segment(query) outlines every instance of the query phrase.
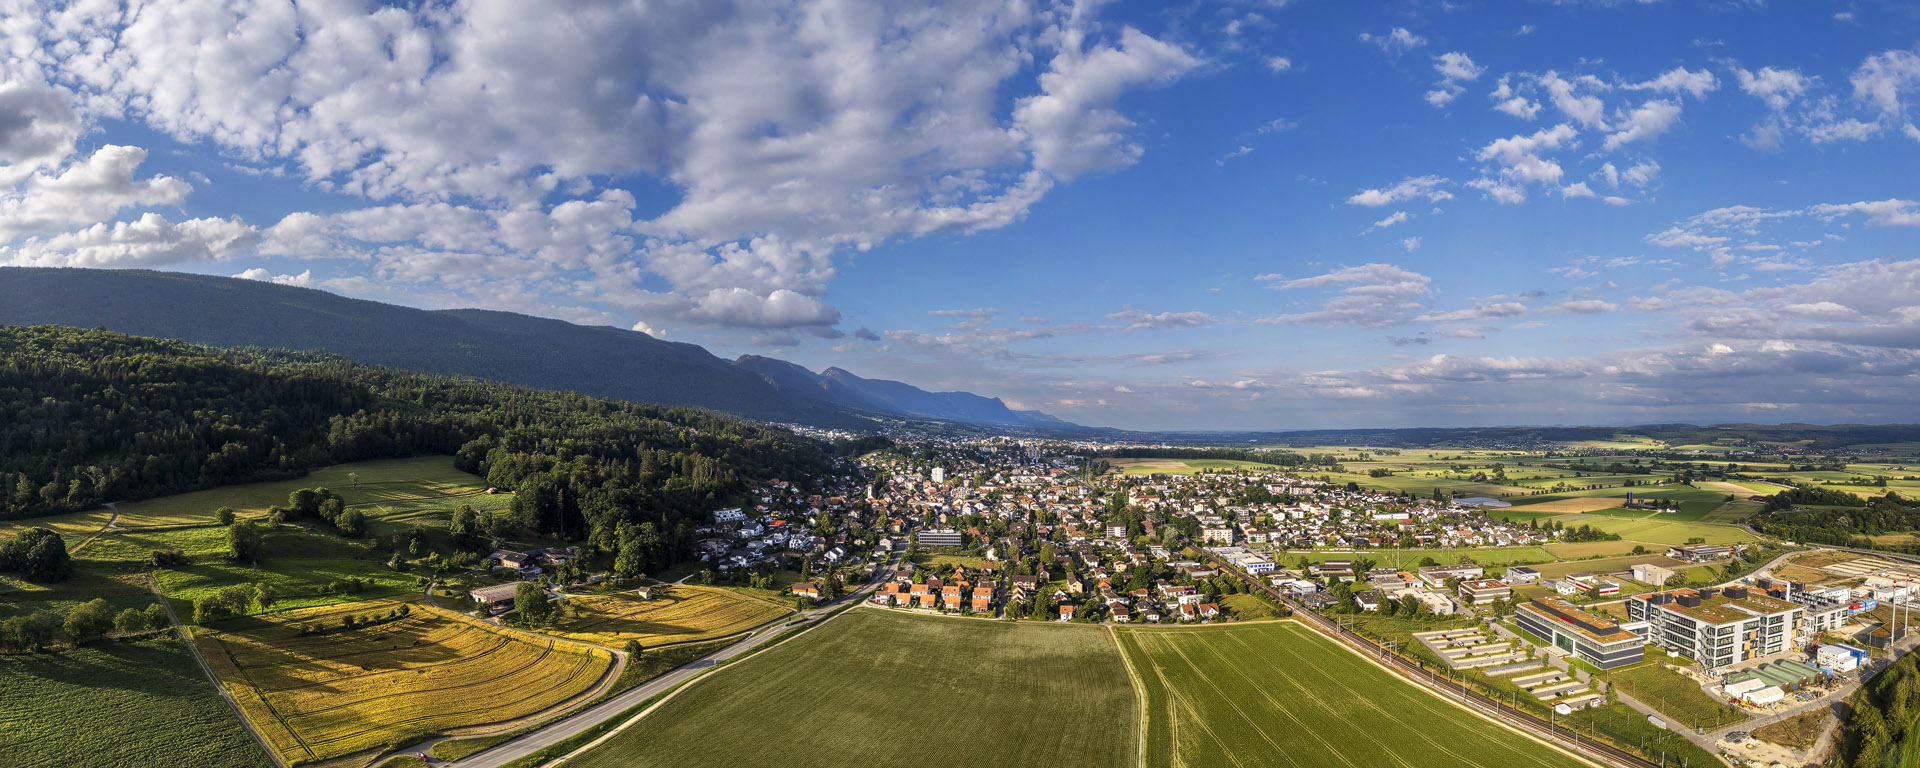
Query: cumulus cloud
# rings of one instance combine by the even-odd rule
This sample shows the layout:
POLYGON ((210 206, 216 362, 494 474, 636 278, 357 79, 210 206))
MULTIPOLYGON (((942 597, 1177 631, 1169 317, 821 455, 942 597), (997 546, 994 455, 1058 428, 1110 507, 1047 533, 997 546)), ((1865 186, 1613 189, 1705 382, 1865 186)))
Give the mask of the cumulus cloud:
POLYGON ((1469 185, 1480 189, 1497 202, 1509 204, 1523 202, 1526 198, 1525 187, 1530 184, 1556 186, 1564 172, 1557 162, 1541 157, 1543 153, 1561 148, 1570 144, 1578 133, 1570 124, 1562 123, 1527 135, 1517 135, 1493 141, 1481 149, 1476 156, 1481 161, 1493 161, 1497 166, 1496 174, 1471 181, 1469 185))
POLYGON ((1651 80, 1624 86, 1631 90, 1649 90, 1661 93, 1687 93, 1697 99, 1704 98, 1706 94, 1717 89, 1719 80, 1707 69, 1691 71, 1683 66, 1670 70, 1651 80))
POLYGON ((1681 115, 1681 106, 1676 102, 1664 100, 1651 100, 1634 109, 1616 122, 1617 131, 1609 135, 1603 143, 1604 149, 1611 151, 1624 144, 1637 141, 1649 141, 1668 131, 1681 115))
POLYGON ((163 266, 194 262, 223 261, 239 253, 255 239, 256 231, 238 220, 203 218, 174 223, 150 211, 136 220, 96 224, 82 229, 45 238, 34 237, 14 246, 0 246, 0 264, 15 266, 55 266, 119 268, 163 266))
POLYGON ((1287 279, 1279 275, 1262 275, 1255 278, 1275 290, 1290 291, 1306 289, 1337 290, 1336 294, 1326 299, 1319 309, 1300 313, 1266 316, 1255 321, 1264 324, 1303 324, 1346 325, 1374 328, 1398 324, 1430 294, 1430 277, 1394 265, 1370 263, 1360 266, 1343 268, 1315 277, 1287 279))
MULTIPOLYGON (((2 203, 11 259, 44 259, 55 241, 96 246, 104 234, 60 236, 125 213, 33 205, 59 197, 54 183, 82 170, 113 171, 88 183, 117 182, 124 195, 90 194, 102 206, 141 210, 182 203, 184 181, 126 174, 138 158, 95 153, 97 163, 55 174, 91 115, 136 120, 188 144, 212 145, 243 168, 285 168, 316 189, 364 197, 366 211, 290 215, 266 228, 258 244, 261 254, 361 260, 390 291, 551 314, 766 329, 779 322, 817 329, 839 317, 823 300, 838 254, 899 238, 994 229, 1017 221, 1057 183, 1133 163, 1143 151, 1118 103, 1125 92, 1176 78, 1204 63, 1184 47, 1125 25, 1104 23, 1093 9, 971 3, 929 10, 870 0, 824 6, 750 1, 551 9, 531 16, 514 4, 485 0, 448 6, 162 4, 131 11, 104 5, 37 6, 8 17, 14 47, 0 101, 0 189, 30 177, 48 194, 2 203), (599 184, 629 176, 652 177, 680 194, 663 211, 599 184)), ((196 258, 228 258, 234 238, 207 241, 196 258)), ((143 217, 120 230, 158 235, 143 217)))
POLYGON ((1425 99, 1435 107, 1445 106, 1464 92, 1465 88, 1461 83, 1477 80, 1485 71, 1485 67, 1476 64, 1469 55, 1459 52, 1448 52, 1436 57, 1434 67, 1440 77, 1434 89, 1425 93, 1425 99))
POLYGON ((312 287, 315 283, 310 270, 305 270, 297 275, 284 274, 276 275, 267 269, 255 267, 247 269, 231 277, 260 281, 283 285, 302 287, 312 287))

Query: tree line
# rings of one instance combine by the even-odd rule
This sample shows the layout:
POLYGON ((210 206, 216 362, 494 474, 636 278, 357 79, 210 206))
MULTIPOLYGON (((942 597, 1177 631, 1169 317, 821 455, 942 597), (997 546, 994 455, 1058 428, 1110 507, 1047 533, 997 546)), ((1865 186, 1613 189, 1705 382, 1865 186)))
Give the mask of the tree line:
MULTIPOLYGON (((790 432, 693 409, 636 404, 469 379, 398 371, 322 354, 258 349, 221 350, 178 342, 56 326, 0 327, 0 412, 18 415, 0 424, 0 519, 19 519, 91 509, 106 501, 139 499, 244 482, 300 476, 312 468, 359 460, 452 453, 458 467, 516 495, 499 527, 628 549, 639 570, 657 571, 692 555, 692 533, 715 505, 741 498, 752 483, 779 477, 810 487, 833 466, 828 445, 790 432)), ((311 508, 295 499, 295 514, 323 518, 351 536, 365 522, 319 496, 311 508)))

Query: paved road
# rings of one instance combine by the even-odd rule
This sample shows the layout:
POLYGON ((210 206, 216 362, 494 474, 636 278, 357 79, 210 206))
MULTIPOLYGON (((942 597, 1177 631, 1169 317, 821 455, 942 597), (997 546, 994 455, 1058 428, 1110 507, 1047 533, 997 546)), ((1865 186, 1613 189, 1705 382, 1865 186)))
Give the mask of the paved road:
MULTIPOLYGON (((466 768, 496 768, 566 740, 619 715, 636 705, 689 680, 724 661, 747 653, 780 635, 795 624, 782 622, 752 631, 736 642, 593 706, 520 737, 450 764, 466 768)), ((809 627, 831 611, 844 605, 861 601, 886 578, 891 578, 892 569, 877 569, 878 577, 866 585, 834 602, 801 613, 809 627)), ((398 751, 394 754, 413 754, 426 751, 431 745, 444 739, 437 739, 398 751)))

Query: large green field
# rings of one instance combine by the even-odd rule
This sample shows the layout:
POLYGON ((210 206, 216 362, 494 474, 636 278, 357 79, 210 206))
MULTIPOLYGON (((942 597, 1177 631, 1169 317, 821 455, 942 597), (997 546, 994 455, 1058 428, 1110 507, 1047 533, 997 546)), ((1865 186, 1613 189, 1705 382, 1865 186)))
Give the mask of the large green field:
POLYGON ((15 768, 90 766, 192 766, 208 768, 252 768, 268 764, 266 758, 178 640, 170 636, 74 649, 55 654, 0 656, 0 765, 15 768))
POLYGON ((1449 768, 1559 767, 1576 764, 1570 756, 1484 720, 1402 681, 1296 623, 1275 623, 1183 629, 1115 629, 1115 633, 1147 696, 1146 766, 1249 766, 1449 768))
POLYGON ((912 615, 858 607, 820 627, 697 683, 653 714, 568 765, 577 768, 627 768, 631 766, 888 766, 905 765, 1103 767, 1135 765, 1139 716, 1124 664, 1104 629, 1089 626, 1021 624, 912 615))

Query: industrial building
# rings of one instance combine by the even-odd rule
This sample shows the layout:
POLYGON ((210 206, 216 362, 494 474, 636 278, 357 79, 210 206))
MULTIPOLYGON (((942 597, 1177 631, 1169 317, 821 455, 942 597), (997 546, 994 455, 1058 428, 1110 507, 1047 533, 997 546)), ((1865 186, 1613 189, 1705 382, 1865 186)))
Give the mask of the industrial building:
POLYGON ((1513 593, 1512 588, 1504 582, 1496 580, 1474 580, 1462 582, 1459 586, 1459 594, 1469 605, 1478 606, 1491 604, 1498 600, 1511 600, 1513 593))
POLYGON ((1644 641, 1641 635, 1627 630, 1614 621, 1590 613, 1556 597, 1540 597, 1517 607, 1516 620, 1521 627, 1580 659, 1605 670, 1640 662, 1643 658, 1644 641))
POLYGON ((1794 638, 1804 631, 1805 607, 1738 586, 1723 589, 1682 589, 1631 596, 1626 601, 1630 621, 1649 623, 1648 641, 1697 661, 1708 670, 1791 650, 1794 638))

